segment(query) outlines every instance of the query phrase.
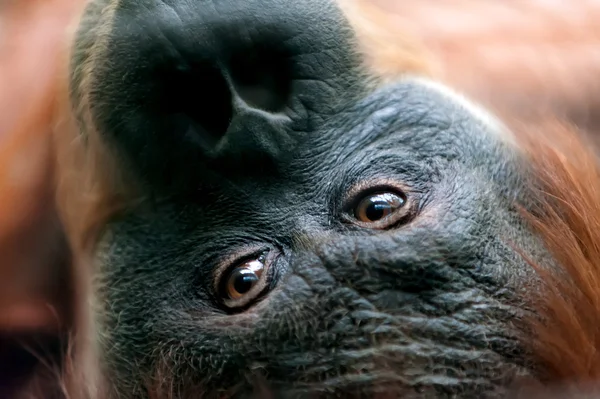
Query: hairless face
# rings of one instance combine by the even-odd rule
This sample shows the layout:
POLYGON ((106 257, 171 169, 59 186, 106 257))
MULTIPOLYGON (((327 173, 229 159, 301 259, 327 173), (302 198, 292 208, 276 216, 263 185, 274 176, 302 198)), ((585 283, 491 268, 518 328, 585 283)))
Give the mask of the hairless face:
POLYGON ((406 396, 501 396, 513 382, 529 376, 513 322, 526 308, 524 291, 536 279, 518 250, 544 257, 543 249, 521 218, 515 205, 529 203, 528 169, 508 130, 492 117, 444 87, 419 76, 405 76, 384 84, 363 65, 352 29, 334 2, 321 0, 196 0, 95 0, 89 6, 78 35, 72 62, 72 99, 78 111, 83 136, 97 134, 141 188, 146 200, 109 222, 97 244, 96 311, 102 360, 112 390, 126 398, 144 398, 156 383, 182 397, 258 394, 262 388, 283 396, 358 396, 388 392, 406 396))

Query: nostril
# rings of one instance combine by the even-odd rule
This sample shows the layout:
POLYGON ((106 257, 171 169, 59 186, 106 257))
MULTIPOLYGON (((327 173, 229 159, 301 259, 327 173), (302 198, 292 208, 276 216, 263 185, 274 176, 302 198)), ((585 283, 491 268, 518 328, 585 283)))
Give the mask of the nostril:
POLYGON ((164 79, 166 90, 163 101, 163 105, 168 112, 175 114, 183 114, 191 121, 195 130, 208 145, 215 145, 217 141, 223 137, 227 131, 233 115, 232 94, 226 79, 220 69, 216 66, 206 62, 186 65, 171 72, 169 77, 164 79))
POLYGON ((289 58, 271 48, 254 46, 254 48, 236 52, 231 58, 229 66, 233 86, 238 96, 251 107, 270 112, 278 112, 283 110, 288 103, 291 93, 292 73, 289 58))

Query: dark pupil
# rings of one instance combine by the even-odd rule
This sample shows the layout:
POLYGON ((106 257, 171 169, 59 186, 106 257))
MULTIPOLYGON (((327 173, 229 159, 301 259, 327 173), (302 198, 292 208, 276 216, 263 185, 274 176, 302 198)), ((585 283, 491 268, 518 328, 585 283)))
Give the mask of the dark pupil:
POLYGON ((369 204, 365 212, 366 217, 371 221, 375 221, 380 219, 386 216, 389 212, 391 207, 389 203, 381 200, 378 201, 376 200, 369 204))
POLYGON ((240 294, 244 294, 248 292, 254 285, 259 279, 257 275, 249 271, 240 273, 235 279, 234 282, 234 290, 240 294))

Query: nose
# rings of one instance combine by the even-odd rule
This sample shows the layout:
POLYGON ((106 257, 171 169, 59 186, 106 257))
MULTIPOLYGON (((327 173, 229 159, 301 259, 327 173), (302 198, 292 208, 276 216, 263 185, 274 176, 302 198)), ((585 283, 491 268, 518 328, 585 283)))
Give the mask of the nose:
MULTIPOLYGON (((188 23, 203 27, 192 31, 193 41, 179 52, 186 67, 184 73, 179 74, 179 84, 171 98, 183 98, 180 106, 196 124, 196 138, 209 158, 227 157, 229 161, 238 161, 248 155, 279 159, 284 149, 294 147, 294 131, 303 134, 319 129, 321 119, 335 111, 338 102, 360 87, 356 82, 360 63, 352 49, 352 38, 343 14, 332 1, 305 0, 296 2, 285 2, 269 0, 250 0, 244 2, 218 1, 213 8, 202 2, 195 2, 187 12, 194 17, 188 23), (189 100, 199 95, 201 105, 189 100), (189 85, 197 79, 197 84, 189 85)), ((182 43, 186 42, 186 34, 180 33, 182 43)))
POLYGON ((248 156, 258 156, 274 161, 281 160, 281 150, 293 149, 293 142, 310 132, 318 131, 325 119, 340 108, 342 103, 354 98, 366 90, 359 59, 354 48, 353 34, 334 0, 306 0, 289 2, 278 0, 249 0, 179 1, 169 0, 135 13, 122 10, 112 16, 113 20, 95 22, 112 27, 108 30, 98 28, 81 31, 75 54, 85 55, 94 44, 102 44, 102 52, 89 61, 89 68, 75 68, 73 78, 74 101, 89 98, 93 124, 108 139, 118 146, 145 177, 172 180, 173 176, 201 168, 202 162, 225 159, 248 163, 248 156), (92 82, 90 87, 81 82, 92 82))

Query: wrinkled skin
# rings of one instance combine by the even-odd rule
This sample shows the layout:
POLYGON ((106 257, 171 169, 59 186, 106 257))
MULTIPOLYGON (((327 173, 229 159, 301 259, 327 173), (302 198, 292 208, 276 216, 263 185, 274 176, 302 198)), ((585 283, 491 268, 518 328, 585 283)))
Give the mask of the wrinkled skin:
POLYGON ((194 391, 214 396, 227 389, 243 397, 255 391, 257 384, 281 395, 400 393, 410 395, 500 396, 519 378, 529 376, 515 323, 526 306, 522 290, 531 288, 533 274, 515 248, 536 254, 542 251, 519 217, 515 204, 528 204, 527 170, 506 129, 465 101, 426 80, 406 77, 384 87, 365 74, 354 49, 352 33, 336 6, 322 0, 169 1, 123 0, 99 18, 106 1, 92 3, 82 26, 74 56, 72 81, 74 106, 82 110, 89 104, 90 118, 80 117, 83 135, 96 130, 142 186, 146 201, 109 223, 98 244, 96 291, 102 355, 110 385, 124 397, 146 397, 151 380, 164 365, 173 381, 174 392, 194 391), (267 259, 263 293, 240 310, 227 309, 216 281, 225 269, 264 253, 267 259), (382 230, 356 222, 352 214, 355 203, 377 189, 401 191, 406 197, 403 216, 382 230), (247 55, 261 48, 254 60, 247 55))

